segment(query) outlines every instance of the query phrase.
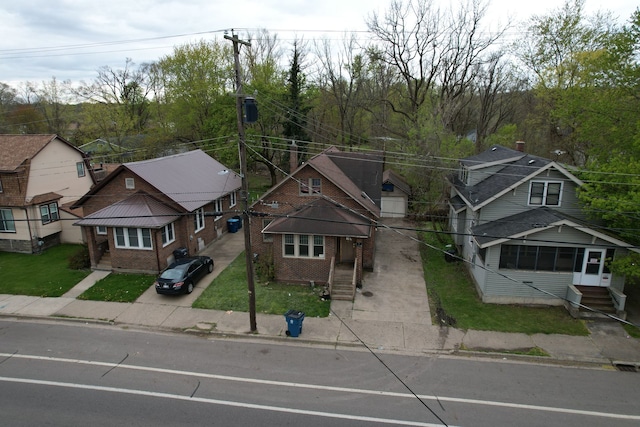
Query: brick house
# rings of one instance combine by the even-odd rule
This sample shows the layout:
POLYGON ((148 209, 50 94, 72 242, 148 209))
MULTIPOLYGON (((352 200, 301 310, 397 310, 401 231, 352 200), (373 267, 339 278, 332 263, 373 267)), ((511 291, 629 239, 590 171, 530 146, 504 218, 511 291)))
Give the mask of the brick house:
POLYGON ((236 215, 237 193, 241 185, 240 176, 230 171, 223 165, 201 150, 193 151, 155 159, 122 164, 79 200, 74 206, 83 208, 85 217, 74 225, 81 226, 88 244, 92 268, 157 273, 174 260, 174 250, 185 248, 192 256, 226 232, 226 221, 236 215))
POLYGON ((375 232, 376 222, 380 216, 380 204, 382 181, 382 155, 344 152, 332 147, 317 155, 296 169, 285 179, 262 196, 252 207, 251 235, 253 252, 257 255, 259 261, 272 265, 276 280, 286 282, 337 285, 337 272, 344 269, 347 280, 346 299, 352 299, 357 285, 361 284, 363 269, 372 269, 374 264, 375 232))
POLYGON ((82 234, 71 224, 81 215, 68 207, 95 184, 86 155, 80 150, 59 136, 50 134, 35 134, 33 135, 0 135, 0 207, 0 250, 16 252, 31 253, 62 243, 83 243, 82 234))

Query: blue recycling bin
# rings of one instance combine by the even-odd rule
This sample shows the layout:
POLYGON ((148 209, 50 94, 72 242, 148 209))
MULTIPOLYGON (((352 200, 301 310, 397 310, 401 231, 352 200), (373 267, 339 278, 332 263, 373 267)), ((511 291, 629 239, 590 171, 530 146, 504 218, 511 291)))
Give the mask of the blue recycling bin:
POLYGON ((285 316, 288 328, 286 332, 286 336, 298 337, 302 330, 302 326, 305 315, 304 312, 295 310, 289 310, 283 315, 285 316))
POLYGON ((231 218, 227 220, 227 224, 228 230, 231 233, 235 233, 239 230, 241 221, 240 219, 232 218, 231 218))

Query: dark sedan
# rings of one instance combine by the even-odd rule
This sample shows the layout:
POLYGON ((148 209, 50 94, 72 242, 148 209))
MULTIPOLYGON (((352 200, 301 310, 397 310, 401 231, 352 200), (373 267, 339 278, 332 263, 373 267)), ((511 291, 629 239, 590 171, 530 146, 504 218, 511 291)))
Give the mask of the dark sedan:
POLYGON ((158 294, 188 294, 192 292, 195 285, 203 276, 213 271, 214 263, 210 257, 206 256, 180 258, 166 268, 157 279, 154 285, 158 294))

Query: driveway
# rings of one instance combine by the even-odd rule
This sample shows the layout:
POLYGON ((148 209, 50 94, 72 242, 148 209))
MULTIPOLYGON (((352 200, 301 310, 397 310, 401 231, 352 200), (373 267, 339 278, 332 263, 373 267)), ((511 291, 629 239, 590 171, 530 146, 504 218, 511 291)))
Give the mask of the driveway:
POLYGON ((351 330, 345 331, 343 341, 351 341, 354 337, 351 332, 355 332, 365 343, 380 342, 380 337, 368 335, 390 334, 385 341, 391 343, 396 342, 394 346, 408 348, 420 341, 437 339, 439 334, 436 327, 432 326, 430 312, 416 232, 414 223, 405 219, 386 218, 381 220, 382 226, 378 227, 374 268, 373 272, 365 272, 362 289, 357 292, 353 302, 343 301, 332 301, 332 310, 351 330), (378 324, 380 328, 370 328, 378 324))

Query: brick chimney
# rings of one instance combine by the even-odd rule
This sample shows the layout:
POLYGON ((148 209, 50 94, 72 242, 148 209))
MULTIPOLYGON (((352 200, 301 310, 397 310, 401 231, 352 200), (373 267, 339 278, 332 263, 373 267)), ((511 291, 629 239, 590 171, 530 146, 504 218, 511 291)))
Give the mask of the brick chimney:
POLYGON ((293 140, 290 149, 290 173, 292 173, 297 169, 298 165, 298 147, 295 142, 295 140, 293 140))
POLYGON ((526 151, 524 150, 525 142, 523 141, 516 141, 516 150, 522 152, 526 151))

